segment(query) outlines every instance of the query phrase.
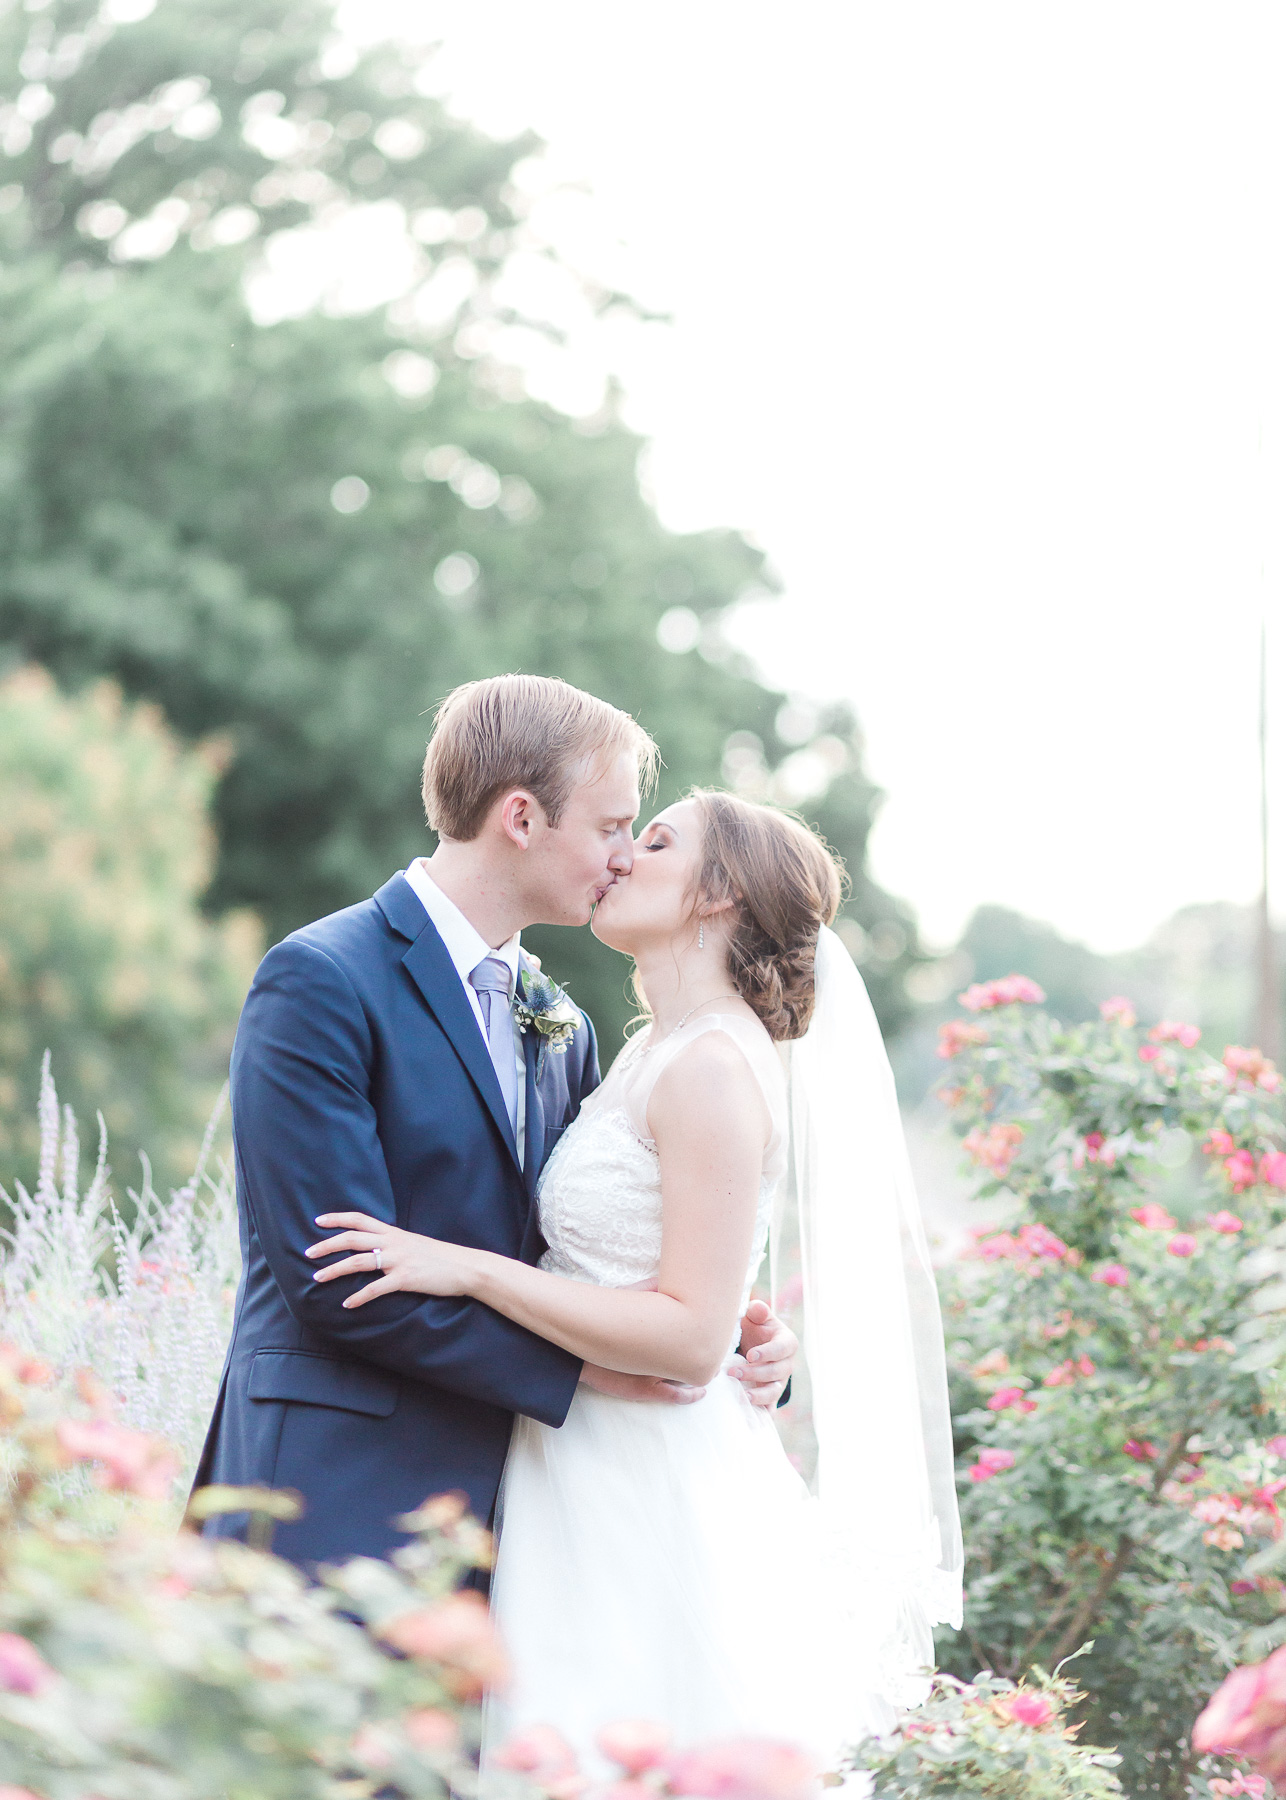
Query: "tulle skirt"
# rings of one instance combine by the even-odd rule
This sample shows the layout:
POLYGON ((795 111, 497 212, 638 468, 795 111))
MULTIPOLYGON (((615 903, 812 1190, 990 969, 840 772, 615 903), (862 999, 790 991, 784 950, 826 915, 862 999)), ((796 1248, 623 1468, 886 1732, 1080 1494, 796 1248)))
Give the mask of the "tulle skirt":
POLYGON ((594 1742, 603 1725, 625 1718, 661 1720, 678 1748, 743 1735, 793 1742, 831 1767, 841 1749, 888 1721, 879 1703, 867 1696, 852 1630, 828 1605, 826 1552, 816 1503, 789 1462, 769 1414, 750 1405, 739 1383, 721 1374, 698 1404, 677 1406, 630 1403, 578 1388, 565 1424, 556 1430, 524 1418, 517 1420, 504 1478, 492 1607, 514 1671, 508 1691, 488 1706, 486 1748, 532 1723, 555 1725, 577 1750, 587 1774, 606 1772, 594 1742))

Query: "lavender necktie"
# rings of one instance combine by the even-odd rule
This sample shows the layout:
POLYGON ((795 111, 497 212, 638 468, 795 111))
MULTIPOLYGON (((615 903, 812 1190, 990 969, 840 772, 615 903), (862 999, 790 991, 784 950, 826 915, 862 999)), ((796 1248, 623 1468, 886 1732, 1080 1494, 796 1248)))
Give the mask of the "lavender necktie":
POLYGON ((487 957, 472 970, 469 979, 477 994, 485 1023, 489 1050, 511 1126, 516 1135, 517 1098, 517 1073, 513 1026, 510 1008, 510 970, 499 958, 487 957))

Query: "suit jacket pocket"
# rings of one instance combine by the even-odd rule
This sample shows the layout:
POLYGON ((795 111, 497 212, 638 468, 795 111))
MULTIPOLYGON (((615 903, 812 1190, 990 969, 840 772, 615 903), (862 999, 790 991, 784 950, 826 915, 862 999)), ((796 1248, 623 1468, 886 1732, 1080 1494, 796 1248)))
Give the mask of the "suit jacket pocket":
POLYGON ((260 1348, 253 1357, 248 1386, 249 1397, 254 1400, 276 1400, 330 1407, 384 1418, 392 1414, 397 1404, 398 1390, 396 1378, 363 1363, 342 1361, 307 1351, 260 1348))

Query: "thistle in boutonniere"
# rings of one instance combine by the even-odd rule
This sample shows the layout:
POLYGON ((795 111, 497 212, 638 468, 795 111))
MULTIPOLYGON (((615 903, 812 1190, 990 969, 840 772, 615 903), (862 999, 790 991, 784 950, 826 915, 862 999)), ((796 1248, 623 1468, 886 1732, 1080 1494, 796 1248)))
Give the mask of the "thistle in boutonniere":
POLYGON ((513 1012, 522 1034, 533 1028, 540 1038, 540 1061, 548 1049, 558 1055, 565 1053, 581 1020, 580 1012, 565 991, 554 981, 539 971, 528 968, 524 971, 524 994, 514 996, 513 1012))

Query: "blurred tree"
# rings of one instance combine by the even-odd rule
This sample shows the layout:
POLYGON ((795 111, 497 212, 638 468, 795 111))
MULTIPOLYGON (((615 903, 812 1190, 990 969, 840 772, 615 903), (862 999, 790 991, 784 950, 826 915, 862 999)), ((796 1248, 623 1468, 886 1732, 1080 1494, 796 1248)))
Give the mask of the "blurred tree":
MULTIPOLYGON (((863 861, 874 796, 849 721, 780 726, 784 696, 765 690, 723 640, 719 620, 744 594, 772 587, 760 553, 734 532, 667 533, 639 490, 639 440, 621 424, 613 394, 580 419, 532 397, 519 364, 558 339, 560 306, 592 315, 627 303, 564 269, 527 221, 531 138, 496 144, 453 116, 434 94, 427 53, 384 45, 361 55, 334 33, 328 6, 242 0, 56 1, 0 20, 0 138, 10 160, 0 305, 0 651, 45 663, 71 685, 108 672, 132 694, 154 698, 186 737, 227 730, 235 751, 215 799, 221 851, 208 906, 253 905, 273 936, 365 894, 427 844, 416 790, 429 709, 459 680, 512 667, 563 675, 635 713, 657 736, 667 760, 661 801, 695 781, 717 780, 748 737, 780 798, 797 791, 787 766, 813 758, 802 808, 820 818, 854 874, 853 917, 886 1025, 901 1018, 901 974, 916 957, 913 919, 869 882, 863 861), (407 257, 400 298, 356 316, 336 291, 324 306, 262 324, 274 303, 269 275, 325 229, 379 214, 407 257), (543 284, 559 287, 558 306, 523 305, 543 284)), ((611 1036, 628 1013, 621 962, 582 934, 536 933, 531 940, 611 1036)))
POLYGON ((50 1048, 60 1093, 86 1120, 102 1110, 118 1157, 142 1147, 152 1156, 159 1181, 177 1184, 191 1171, 209 1111, 222 1083, 233 1026, 261 945, 258 921, 243 911, 209 923, 197 904, 211 873, 214 845, 207 807, 219 764, 218 746, 183 751, 168 732, 155 705, 123 706, 118 687, 101 681, 74 700, 60 695, 45 672, 28 667, 0 682, 0 1181, 29 1174, 37 1145, 35 1106, 42 1054, 50 1048))

